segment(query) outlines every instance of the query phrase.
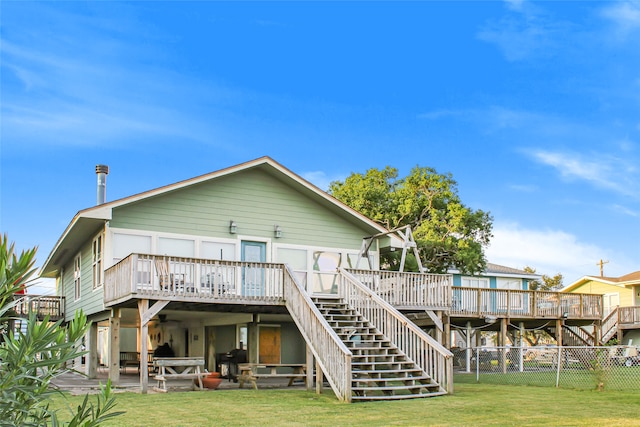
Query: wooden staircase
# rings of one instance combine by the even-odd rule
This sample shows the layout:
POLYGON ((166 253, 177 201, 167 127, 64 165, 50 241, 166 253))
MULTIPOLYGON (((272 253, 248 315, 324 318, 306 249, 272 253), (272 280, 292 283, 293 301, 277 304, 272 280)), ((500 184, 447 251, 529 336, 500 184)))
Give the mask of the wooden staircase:
POLYGON ((312 297, 313 301, 320 312, 339 337, 353 354, 351 366, 352 380, 351 388, 353 401, 392 400, 429 397, 447 394, 444 389, 412 361, 366 319, 342 300, 334 297, 312 297))
MULTIPOLYGON (((562 345, 571 347, 590 346, 595 345, 595 336, 580 326, 572 326, 562 325, 562 345)), ((556 330, 555 326, 550 326, 545 329, 548 334, 552 337, 556 337, 556 330)))

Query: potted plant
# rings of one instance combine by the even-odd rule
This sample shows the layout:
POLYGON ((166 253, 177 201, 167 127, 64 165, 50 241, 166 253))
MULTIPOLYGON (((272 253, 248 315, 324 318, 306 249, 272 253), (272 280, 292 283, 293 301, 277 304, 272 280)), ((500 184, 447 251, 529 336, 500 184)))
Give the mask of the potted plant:
POLYGON ((217 389, 221 383, 222 382, 222 378, 220 378, 220 373, 218 372, 212 372, 207 376, 203 378, 202 379, 202 383, 205 388, 210 389, 217 389))

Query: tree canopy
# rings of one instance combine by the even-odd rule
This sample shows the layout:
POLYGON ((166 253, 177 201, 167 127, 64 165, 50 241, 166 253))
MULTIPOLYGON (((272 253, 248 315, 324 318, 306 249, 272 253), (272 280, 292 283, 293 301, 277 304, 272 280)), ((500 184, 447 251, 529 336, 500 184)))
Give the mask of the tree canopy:
MULTIPOLYGON (((559 291, 563 286, 563 275, 560 273, 558 273, 552 277, 547 275, 542 275, 542 281, 535 280, 529 281, 529 290, 548 291, 559 291)), ((532 267, 526 266, 523 270, 529 273, 535 274, 536 270, 532 267)))
MULTIPOLYGON (((464 205, 459 198, 456 182, 450 174, 439 174, 434 168, 415 166, 406 178, 398 177, 398 169, 388 166, 381 170, 374 168, 368 170, 365 174, 353 173, 343 181, 335 181, 330 184, 329 193, 344 203, 389 229, 410 225, 417 244, 422 264, 429 272, 444 273, 450 268, 455 268, 466 274, 471 274, 483 271, 486 266, 484 251, 492 236, 492 218, 490 214, 481 210, 474 210, 464 205)), ((392 267, 398 264, 392 253, 381 256, 382 260, 392 267)))

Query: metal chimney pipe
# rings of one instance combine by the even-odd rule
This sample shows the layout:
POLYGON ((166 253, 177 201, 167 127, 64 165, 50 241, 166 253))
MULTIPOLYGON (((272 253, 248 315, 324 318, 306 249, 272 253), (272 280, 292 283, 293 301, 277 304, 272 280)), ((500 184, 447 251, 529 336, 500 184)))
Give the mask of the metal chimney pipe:
POLYGON ((106 202, 106 177, 109 172, 109 167, 106 165, 96 165, 97 183, 97 205, 100 205, 106 202))

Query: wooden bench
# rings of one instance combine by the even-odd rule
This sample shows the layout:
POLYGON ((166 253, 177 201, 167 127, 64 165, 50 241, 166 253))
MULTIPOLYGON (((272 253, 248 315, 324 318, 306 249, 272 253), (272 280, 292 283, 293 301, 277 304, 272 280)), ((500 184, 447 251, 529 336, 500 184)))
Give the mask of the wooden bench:
POLYGON ((167 392, 167 380, 196 380, 195 387, 200 390, 204 389, 201 379, 209 374, 201 371, 201 369, 204 365, 204 359, 200 357, 168 357, 164 358, 160 357, 154 359, 154 365, 158 368, 158 373, 153 377, 158 383, 154 390, 162 392, 167 392))
POLYGON ((254 389, 257 389, 257 380, 261 378, 284 378, 289 379, 288 386, 292 385, 295 379, 303 379, 306 385, 306 364, 262 364, 247 363, 238 365, 239 377, 238 375, 239 387, 243 388, 245 382, 250 382, 254 389), (293 372, 283 373, 279 373, 278 370, 289 369, 293 372), (261 372, 261 370, 268 370, 268 372, 261 372))
POLYGON ((129 366, 133 366, 138 368, 138 372, 140 369, 140 353, 131 351, 121 351, 119 357, 119 364, 120 368, 125 370, 129 366))

